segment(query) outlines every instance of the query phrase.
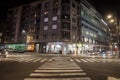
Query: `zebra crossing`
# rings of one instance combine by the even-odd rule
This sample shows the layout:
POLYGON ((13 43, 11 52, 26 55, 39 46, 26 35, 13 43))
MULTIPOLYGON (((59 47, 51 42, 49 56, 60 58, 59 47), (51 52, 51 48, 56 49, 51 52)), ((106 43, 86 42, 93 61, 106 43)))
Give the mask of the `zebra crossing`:
MULTIPOLYGON (((110 62, 120 62, 120 60, 112 59, 92 59, 88 58, 90 59, 86 58, 85 59, 79 58, 81 59, 76 58, 72 59, 72 58, 68 60, 71 62, 75 62, 73 61, 80 63, 84 62, 85 63, 92 63, 97 62, 95 63, 103 62, 101 63, 110 62)), ((30 57, 32 58, 29 57, 27 58, 22 58, 16 59, 16 61, 21 62, 42 62, 49 61, 47 62, 54 61, 54 59, 50 58, 34 58, 30 57)))
MULTIPOLYGON (((54 59, 53 58, 39 57, 18 57, 16 58, 12 59, 14 58, 10 58, 0 59, 0 62, 9 62, 7 61, 12 62, 16 61, 19 62, 38 62, 42 63, 47 61, 50 62, 54 61, 54 59)), ((89 58, 72 58, 68 59, 68 61, 73 62, 84 63, 82 62, 87 63, 106 63, 109 62, 107 63, 116 62, 120 62, 120 60, 118 59, 103 59, 89 58)))
POLYGON ((72 59, 68 60, 71 62, 75 62, 73 61, 80 63, 84 62, 85 63, 95 63, 93 62, 97 63, 102 62, 102 63, 106 63, 109 62, 107 63, 114 62, 120 62, 120 60, 118 59, 99 59, 87 58, 81 59, 83 58, 78 59, 80 58, 74 58, 76 59, 72 59))
POLYGON ((54 59, 54 61, 50 62, 52 63, 46 62, 40 67, 37 67, 39 68, 35 70, 31 73, 30 73, 28 77, 23 80, 91 80, 90 77, 89 78, 85 72, 84 72, 82 68, 78 66, 75 62, 71 62, 67 60, 60 60, 54 59))

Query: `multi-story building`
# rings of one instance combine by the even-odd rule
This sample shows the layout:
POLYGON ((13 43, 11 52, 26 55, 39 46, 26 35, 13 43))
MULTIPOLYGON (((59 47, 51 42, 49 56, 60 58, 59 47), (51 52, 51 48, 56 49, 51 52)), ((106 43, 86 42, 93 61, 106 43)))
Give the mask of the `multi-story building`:
MULTIPOLYGON (((94 45, 98 45, 98 46, 102 45, 107 46, 109 43, 109 35, 107 32, 107 27, 101 16, 86 0, 82 0, 79 2, 75 0, 46 0, 42 1, 38 1, 34 2, 24 5, 11 9, 9 9, 8 18, 8 23, 10 23, 10 31, 11 36, 9 36, 11 40, 10 42, 12 41, 18 44, 22 43, 23 44, 26 46, 26 50, 29 50, 39 52, 46 52, 57 53, 61 50, 63 54, 69 53, 67 52, 71 51, 75 53, 79 53, 83 50, 86 50, 82 48, 84 47, 87 48, 92 44, 92 46, 91 51, 95 50, 92 48, 97 46, 94 45), (88 43, 88 47, 87 45, 88 43)), ((89 50, 90 50, 90 49, 86 49, 89 50)))
POLYGON ((109 45, 110 41, 110 36, 109 29, 106 22, 104 20, 98 11, 90 4, 86 1, 85 0, 81 0, 81 23, 82 36, 81 36, 83 44, 84 44, 83 49, 84 50, 91 50, 98 51, 102 49, 107 49, 109 45))

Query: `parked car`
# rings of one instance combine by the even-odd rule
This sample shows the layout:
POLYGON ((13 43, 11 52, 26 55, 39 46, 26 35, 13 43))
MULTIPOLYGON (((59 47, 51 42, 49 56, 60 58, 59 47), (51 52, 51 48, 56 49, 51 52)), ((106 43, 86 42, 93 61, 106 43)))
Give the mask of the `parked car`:
POLYGON ((8 51, 5 49, 0 49, 0 57, 4 58, 8 57, 8 51))

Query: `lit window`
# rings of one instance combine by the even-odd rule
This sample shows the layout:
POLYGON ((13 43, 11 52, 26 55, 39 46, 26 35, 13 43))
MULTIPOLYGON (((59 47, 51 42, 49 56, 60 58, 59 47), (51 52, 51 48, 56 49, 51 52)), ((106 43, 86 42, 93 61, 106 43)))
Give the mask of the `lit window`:
POLYGON ((90 32, 86 31, 85 34, 88 35, 89 33, 90 32))
POLYGON ((72 15, 75 16, 76 16, 76 12, 73 10, 72 11, 72 15))
POLYGON ((47 13, 48 15, 48 11, 44 11, 45 16, 47 13))
POLYGON ((84 39, 85 42, 88 42, 88 38, 86 36, 84 39))
POLYGON ((57 29, 57 25, 52 25, 52 29, 57 29))
POLYGON ((44 30, 48 30, 48 26, 44 26, 44 30))
POLYGON ((58 20, 57 19, 57 16, 55 16, 51 19, 54 21, 58 20))
POLYGON ((48 18, 44 18, 44 22, 48 22, 48 18))

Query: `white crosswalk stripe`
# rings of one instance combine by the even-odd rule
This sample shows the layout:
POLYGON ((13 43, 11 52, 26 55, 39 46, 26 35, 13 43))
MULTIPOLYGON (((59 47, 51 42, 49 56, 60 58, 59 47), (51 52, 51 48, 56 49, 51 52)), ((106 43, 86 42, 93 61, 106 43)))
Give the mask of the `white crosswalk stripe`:
POLYGON ((66 69, 62 70, 64 69, 60 70, 59 69, 55 70, 51 69, 48 70, 43 69, 39 70, 35 70, 34 72, 77 72, 84 71, 82 69, 78 70, 72 69, 68 70, 70 69, 66 69))
POLYGON ((61 79, 57 78, 50 78, 46 79, 42 78, 43 79, 35 78, 27 78, 23 80, 92 80, 88 77, 83 77, 81 78, 59 78, 61 79))
POLYGON ((80 62, 82 62, 78 59, 75 59, 75 61, 80 62))
POLYGON ((30 58, 32 59, 25 60, 25 62, 30 62, 36 59, 34 58, 30 58))
POLYGON ((89 62, 95 62, 89 59, 85 59, 89 62))
POLYGON ((44 58, 37 58, 28 57, 24 58, 20 58, 14 59, 15 61, 20 62, 44 62, 50 60, 48 61, 52 61, 52 59, 44 58))
POLYGON ((75 60, 71 59, 69 60, 72 62, 75 60))
POLYGON ((91 63, 89 62, 93 63, 95 62, 99 63, 97 62, 101 63, 99 62, 103 63, 110 62, 108 63, 113 62, 120 62, 120 60, 108 59, 93 59, 89 58, 89 59, 84 58, 86 59, 79 58, 81 59, 75 58, 73 59, 68 60, 71 62, 77 61, 75 62, 82 63, 80 62, 91 63))
POLYGON ((80 59, 84 62, 89 62, 84 59, 80 59))
POLYGON ((52 57, 51 59, 47 60, 51 62, 52 61, 53 61, 52 57))
POLYGON ((36 62, 41 60, 43 58, 39 58, 35 60, 32 62, 36 62))
POLYGON ((40 61, 40 62, 44 62, 48 59, 46 58, 45 58, 40 61))
MULTIPOLYGON (((33 72, 26 78, 23 80, 91 80, 83 70, 83 69, 80 68, 79 65, 78 65, 74 62, 75 61, 71 62, 67 60, 63 60, 63 61, 58 59, 54 60, 55 61, 49 62, 50 61, 53 59, 49 59, 48 61, 44 63, 41 67, 37 67, 39 68, 33 71, 35 72, 33 72)), ((75 59, 78 61, 81 61, 77 59, 75 59)), ((72 60, 74 59, 70 59, 68 60, 72 60)), ((45 57, 44 61, 46 59, 45 57)))

